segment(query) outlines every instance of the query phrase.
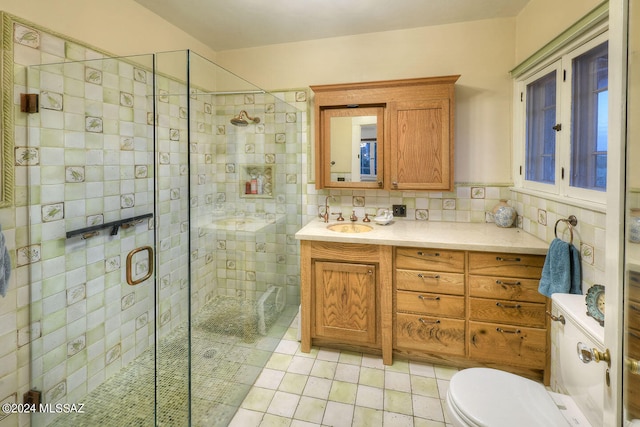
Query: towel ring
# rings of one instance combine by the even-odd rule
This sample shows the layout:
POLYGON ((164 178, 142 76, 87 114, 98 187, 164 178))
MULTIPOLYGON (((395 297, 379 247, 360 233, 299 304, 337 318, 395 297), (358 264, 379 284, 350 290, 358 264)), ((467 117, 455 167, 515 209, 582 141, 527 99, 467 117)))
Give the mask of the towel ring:
POLYGON ((575 215, 571 215, 567 218, 562 218, 557 220, 555 224, 554 231, 555 237, 558 238, 557 228, 559 223, 561 222, 565 222, 566 223, 570 233, 570 242, 568 243, 572 244, 574 235, 573 232, 573 227, 577 225, 578 221, 575 215))

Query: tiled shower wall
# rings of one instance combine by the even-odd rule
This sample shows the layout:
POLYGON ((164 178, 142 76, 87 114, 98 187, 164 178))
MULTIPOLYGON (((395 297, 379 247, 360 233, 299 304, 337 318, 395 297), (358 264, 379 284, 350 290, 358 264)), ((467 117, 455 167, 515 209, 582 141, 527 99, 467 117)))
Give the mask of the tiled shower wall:
MULTIPOLYGON (((14 267, 7 297, 0 300, 0 314, 7 319, 0 334, 5 343, 0 379, 0 399, 21 403, 23 393, 33 386, 44 391, 45 402, 81 402, 83 397, 154 342, 154 323, 158 321, 160 338, 186 322, 187 317, 189 266, 193 266, 191 303, 194 312, 216 294, 255 298, 270 285, 281 286, 288 304, 299 300, 299 251, 294 235, 301 223, 301 169, 306 133, 306 91, 249 95, 216 95, 204 88, 188 88, 180 81, 157 75, 157 110, 154 123, 152 78, 148 58, 106 59, 104 54, 6 15, 2 23, 6 57, 16 63, 13 70, 15 145, 15 207, 0 209, 0 219, 14 267), (153 244, 157 232, 158 320, 154 316, 154 288, 151 279, 133 288, 125 284, 125 258, 130 249, 153 244), (66 231, 152 212, 154 190, 158 194, 157 216, 111 236, 108 229, 89 239, 65 238, 66 231), (214 230, 206 226, 221 215, 265 220, 271 228, 262 234, 214 230), (248 168, 270 169, 272 190, 270 197, 249 198, 240 192, 248 168), (28 115, 19 111, 19 93, 40 93, 40 113, 28 115), (262 125, 236 128, 228 122, 243 108, 262 118, 262 125), (157 158, 153 153, 153 124, 158 135, 157 158), (189 211, 191 215, 191 254, 188 250, 189 211), (59 65, 26 66, 74 61, 59 65), (158 166, 154 188, 154 164, 158 166)), ((135 271, 141 276, 149 265, 142 259, 135 259, 135 271)), ((17 425, 15 414, 0 421, 17 425)), ((27 425, 30 417, 22 416, 19 423, 27 425)))

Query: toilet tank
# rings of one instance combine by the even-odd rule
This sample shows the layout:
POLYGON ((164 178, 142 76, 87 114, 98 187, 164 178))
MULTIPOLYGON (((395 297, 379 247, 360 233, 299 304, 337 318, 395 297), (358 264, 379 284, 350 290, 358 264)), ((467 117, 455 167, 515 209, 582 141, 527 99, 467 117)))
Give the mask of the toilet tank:
POLYGON ((604 329, 597 321, 586 314, 585 296, 581 295, 565 294, 556 293, 552 295, 552 313, 558 317, 562 315, 565 319, 565 325, 558 321, 551 322, 551 379, 550 384, 553 391, 571 396, 583 414, 593 426, 601 426, 603 421, 603 406, 605 389, 606 363, 591 362, 586 364, 582 362, 578 356, 577 346, 580 341, 590 348, 595 348, 602 352, 604 351, 604 329))

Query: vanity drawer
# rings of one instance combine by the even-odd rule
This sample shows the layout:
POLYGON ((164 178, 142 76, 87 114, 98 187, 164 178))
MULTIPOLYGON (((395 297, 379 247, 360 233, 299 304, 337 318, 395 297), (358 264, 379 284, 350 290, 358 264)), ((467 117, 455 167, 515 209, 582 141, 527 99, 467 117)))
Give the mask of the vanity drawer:
POLYGON ((398 313, 396 317, 396 322, 394 340, 394 347, 399 348, 419 350, 431 353, 432 352, 445 353, 453 355, 465 355, 465 321, 460 319, 451 319, 416 315, 412 314, 398 313))
POLYGON ((424 314, 437 315, 452 317, 464 317, 465 307, 464 296, 454 296, 437 294, 401 291, 397 291, 396 296, 396 311, 405 311, 424 314))
POLYGON ((506 277, 469 275, 469 294, 471 297, 492 298, 544 303, 546 302, 546 297, 538 292, 539 283, 539 279, 531 279, 506 277))
POLYGON ((495 253, 469 252, 469 273, 473 274, 525 278, 540 278, 545 257, 538 255, 529 255, 505 253, 495 253))
POLYGON ((546 365, 547 351, 546 353, 547 330, 490 323, 485 323, 469 321, 469 357, 474 360, 496 362, 505 365, 523 366, 538 369, 544 369, 546 365))
POLYGON ((545 312, 546 308, 545 304, 532 303, 516 301, 489 299, 470 298, 470 319, 475 320, 504 323, 530 326, 544 328, 546 324, 546 317, 545 312))
POLYGON ((464 295, 464 274, 460 273, 448 273, 418 270, 414 270, 396 269, 396 289, 402 290, 443 293, 457 295, 464 295))
POLYGON ((455 272, 464 273, 465 253, 460 251, 455 251, 425 248, 412 248, 398 247, 396 249, 395 268, 405 269, 426 270, 444 272, 455 272))

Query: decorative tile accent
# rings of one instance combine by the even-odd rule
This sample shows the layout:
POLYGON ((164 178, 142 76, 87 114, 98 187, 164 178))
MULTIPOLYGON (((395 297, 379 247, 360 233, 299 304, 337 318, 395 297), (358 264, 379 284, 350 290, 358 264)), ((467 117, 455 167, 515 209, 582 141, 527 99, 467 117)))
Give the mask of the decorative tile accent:
POLYGON ((135 165, 135 170, 134 174, 136 179, 147 178, 148 176, 148 169, 147 165, 135 165))
POLYGON ((204 185, 206 182, 206 175, 204 174, 199 174, 198 177, 198 185, 204 185))
POLYGON ((136 68, 134 66, 133 72, 133 76, 134 80, 142 83, 146 83, 147 79, 147 75, 145 70, 136 68))
POLYGON ((169 98, 168 93, 166 90, 162 89, 158 89, 158 101, 160 102, 167 103, 169 102, 169 98))
POLYGON ((471 187, 471 198, 474 199, 484 199, 485 197, 485 188, 483 187, 471 187))
POLYGON ((142 276, 146 275, 149 270, 149 263, 147 259, 136 262, 135 267, 135 271, 136 275, 141 276, 142 276))
POLYGON ((244 97, 244 103, 247 104, 254 104, 255 102, 255 96, 252 94, 245 94, 244 97))
POLYGON ((216 244, 216 249, 221 250, 226 250, 226 241, 224 240, 218 240, 216 244))
POLYGON ((103 214, 97 214, 95 215, 91 215, 87 216, 86 226, 92 226, 102 224, 104 223, 104 218, 103 214))
POLYGON ((211 154, 205 154, 205 164, 212 164, 212 161, 213 159, 211 154))
POLYGON ((204 112, 207 114, 212 114, 212 105, 209 103, 204 103, 204 112))
POLYGON ((226 268, 232 270, 234 270, 236 268, 236 264, 235 261, 231 260, 227 260, 226 263, 226 268))
POLYGON ((15 147, 15 162, 16 166, 33 166, 39 164, 39 148, 23 147, 15 147))
POLYGON ((225 135, 226 133, 226 127, 223 125, 218 125, 216 128, 216 135, 225 135))
POLYGON ((582 259, 582 261, 592 265, 594 264, 594 250, 593 246, 590 245, 585 243, 581 243, 580 246, 580 251, 582 259))
POLYGON ((42 222, 49 222, 64 219, 64 202, 47 205, 43 205, 41 209, 42 215, 42 222))
POLYGON ((148 324, 148 312, 147 314, 146 312, 141 315, 137 317, 135 322, 136 326, 136 330, 140 329, 141 328, 148 324))
POLYGON ((118 359, 120 357, 121 353, 121 346, 122 345, 118 344, 106 351, 105 360, 105 364, 108 365, 112 363, 118 359))
POLYGON ((547 226, 547 214, 546 210, 540 209, 538 209, 537 220, 539 224, 547 226))
POLYGON ((121 298, 121 310, 123 311, 131 307, 135 304, 135 294, 136 293, 132 292, 121 298))
POLYGON ((212 253, 207 253, 205 257, 205 263, 207 264, 211 263, 214 259, 214 257, 212 253))
POLYGON ((188 174, 188 165, 184 164, 181 164, 179 170, 180 168, 180 175, 184 175, 183 176, 188 174))
POLYGON ((286 180, 287 184, 293 184, 297 183, 297 175, 295 174, 287 174, 286 176, 286 180))
POLYGON ((131 193, 129 194, 125 194, 121 195, 121 208, 130 208, 135 206, 135 195, 131 193))
POLYGON ((275 113, 275 104, 271 103, 265 105, 265 113, 271 114, 275 113))
POLYGON ((159 155, 159 163, 162 164, 170 164, 170 154, 166 152, 160 152, 159 155))
POLYGON ((78 302, 82 300, 86 297, 86 284, 82 284, 77 286, 67 289, 67 304, 68 306, 78 302))
POLYGON ((186 233, 189 229, 189 225, 188 221, 185 221, 181 223, 180 226, 181 233, 186 233))
POLYGON ((102 85, 103 80, 103 76, 102 71, 88 67, 85 67, 85 81, 89 83, 97 84, 98 85, 102 85))
POLYGON ((45 394, 46 398, 45 402, 50 403, 55 403, 59 400, 66 395, 66 381, 62 381, 54 386, 49 390, 45 394))
POLYGON ((85 181, 85 166, 71 166, 66 168, 65 173, 65 181, 69 183, 77 183, 85 181))
POLYGON ((120 149, 124 151, 130 151, 134 150, 134 138, 132 137, 121 137, 120 142, 120 149))
POLYGON ((268 164, 275 164, 276 157, 274 153, 266 153, 265 156, 265 163, 268 164))
POLYGON ((186 119, 187 117, 187 109, 184 107, 180 107, 179 110, 179 117, 183 119, 186 119))
POLYGON ((429 213, 427 209, 416 209, 415 214, 415 219, 418 220, 424 221, 428 220, 429 216, 429 213))
POLYGON ((21 347, 40 337, 41 337, 41 324, 38 320, 38 322, 33 322, 30 326, 26 326, 21 328, 17 331, 18 336, 17 339, 17 343, 18 347, 21 347))
POLYGON ((225 169, 226 173, 235 173, 236 168, 234 163, 228 163, 225 165, 225 169))
POLYGON ((41 248, 40 244, 36 244, 32 245, 26 246, 17 249, 17 258, 16 262, 17 266, 27 265, 33 263, 40 261, 41 257, 41 248))
POLYGON ((307 100, 307 93, 303 91, 297 91, 299 92, 295 92, 295 98, 296 102, 306 102, 307 100))
POLYGON ((67 356, 69 357, 74 355, 78 353, 86 347, 86 337, 84 334, 72 340, 67 343, 67 356))
POLYGON ((175 141, 179 141, 180 139, 180 130, 178 129, 170 129, 169 134, 169 136, 170 140, 175 141))
POLYGON ((443 199, 442 205, 444 210, 455 210, 456 208, 456 199, 443 199))
POLYGON ((103 122, 102 118, 96 117, 87 116, 85 119, 85 129, 87 132, 98 133, 102 133, 103 131, 103 122))
POLYGON ((245 153, 247 154, 251 154, 255 153, 255 145, 253 144, 245 144, 245 153))
POLYGON ((45 109, 53 110, 57 110, 59 111, 63 110, 63 95, 59 93, 52 92, 46 91, 42 91, 40 94, 40 106, 45 109))
POLYGON ((275 136, 275 142, 278 143, 286 143, 286 134, 282 133, 277 133, 275 136))
POLYGON ((160 326, 163 326, 168 323, 171 319, 171 311, 169 308, 168 310, 162 313, 159 320, 160 326))
POLYGON ((152 112, 147 112, 147 124, 150 125, 154 125, 154 116, 152 112))
POLYGON ((354 207, 364 207, 365 205, 365 197, 363 196, 353 196, 352 199, 352 203, 354 207))
POLYGON ((287 113, 286 116, 286 123, 296 123, 297 121, 297 114, 295 113, 287 113))
POLYGON ((205 195, 205 203, 208 204, 212 204, 213 202, 213 196, 212 194, 209 194, 205 195))
POLYGON ((120 269, 120 256, 115 256, 109 258, 105 260, 105 272, 112 272, 117 270, 120 269))
POLYGON ((266 252, 266 243, 256 243, 256 252, 266 252))
POLYGON ((40 33, 34 29, 19 24, 14 22, 14 41, 19 44, 33 48, 39 48, 40 44, 40 33))
POLYGON ((134 98, 132 94, 130 93, 124 92, 120 92, 120 105, 126 107, 133 107, 134 103, 134 98))

